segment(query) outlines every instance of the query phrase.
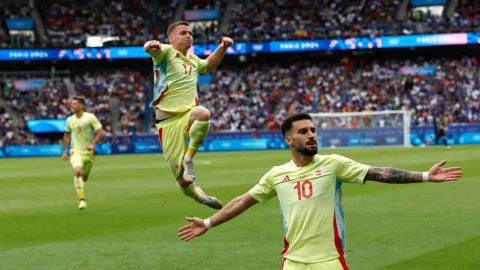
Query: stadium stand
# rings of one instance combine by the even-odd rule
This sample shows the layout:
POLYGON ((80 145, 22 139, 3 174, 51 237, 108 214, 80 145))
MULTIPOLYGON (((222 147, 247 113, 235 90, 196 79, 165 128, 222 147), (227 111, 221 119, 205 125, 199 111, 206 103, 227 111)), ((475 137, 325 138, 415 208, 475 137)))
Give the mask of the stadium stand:
MULTIPOLYGON (((7 1, 4 9, 0 10, 0 46, 19 47, 42 46, 53 47, 84 46, 88 35, 119 36, 118 40, 105 41, 102 45, 142 45, 151 29, 153 37, 166 42, 166 26, 172 21, 185 18, 185 11, 218 10, 218 16, 209 21, 194 21, 194 32, 197 43, 218 41, 224 33, 229 33, 238 41, 272 40, 390 35, 395 34, 464 31, 474 31, 478 29, 480 2, 459 0, 452 13, 436 17, 428 12, 420 17, 400 0, 308 1, 258 1, 254 0, 240 1, 175 0, 159 3, 158 8, 150 6, 147 0, 83 1, 46 1, 32 1, 33 5, 22 5, 14 1, 7 1), (36 44, 24 40, 15 44, 4 21, 11 18, 32 18, 35 22, 36 44), (47 39, 37 38, 43 31, 47 39)), ((446 112, 454 123, 480 123, 480 97, 479 58, 471 56, 421 58, 421 54, 407 60, 392 56, 384 60, 372 60, 341 53, 334 60, 320 61, 316 58, 288 56, 286 61, 253 61, 241 64, 227 63, 214 73, 210 83, 199 87, 200 102, 213 113, 211 132, 266 130, 277 130, 286 113, 300 110, 312 112, 346 112, 409 109, 415 110, 412 120, 414 126, 430 125, 432 114, 446 112), (428 74, 414 72, 425 68, 429 70, 428 74)), ((54 76, 42 79, 46 83, 39 88, 26 91, 14 83, 37 78, 29 75, 17 78, 1 78, 0 108, 2 145, 52 143, 49 139, 32 136, 24 122, 33 119, 61 119, 70 114, 68 101, 71 97, 79 95, 87 97, 87 108, 98 116, 103 124, 108 136, 114 136, 155 133, 147 108, 151 89, 151 71, 126 68, 127 64, 122 67, 95 69, 79 65, 78 71, 63 77, 54 76)), ((143 62, 143 66, 150 68, 151 62, 143 62)))
POLYGON ((141 45, 146 38, 147 29, 146 26, 149 16, 147 1, 143 0, 128 1, 124 0, 106 1, 102 0, 88 1, 52 1, 42 1, 42 5, 38 5, 46 30, 48 38, 48 42, 47 46, 53 47, 85 46, 89 37, 94 36, 102 37, 105 42, 111 42, 110 45, 141 45))
POLYGON ((345 38, 357 36, 375 37, 385 35, 478 31, 480 6, 479 1, 446 1, 442 7, 443 13, 439 16, 429 12, 420 12, 398 0, 356 0, 352 1, 334 0, 320 1, 316 0, 298 1, 289 0, 275 1, 259 1, 255 0, 239 1, 174 0, 160 3, 155 7, 147 0, 83 1, 46 1, 36 1, 30 6, 20 1, 6 1, 1 11, 0 43, 1 47, 82 47, 88 44, 93 46, 140 45, 149 37, 148 33, 165 43, 167 40, 165 32, 168 25, 175 20, 188 19, 193 22, 193 28, 197 43, 217 42, 224 34, 234 37, 236 41, 258 41, 300 39, 345 38), (32 18, 35 22, 35 39, 9 35, 5 21, 10 18, 32 18), (190 18, 185 11, 199 11, 197 10, 219 11, 217 18, 208 20, 190 18), (32 15, 39 13, 38 18, 32 15), (452 8, 453 12, 446 12, 452 8))
POLYGON ((24 2, 18 1, 7 0, 2 2, 2 7, 0 10, 0 48, 11 47, 21 48, 26 47, 32 47, 35 43, 35 39, 33 33, 31 35, 13 34, 9 35, 9 30, 7 20, 14 19, 31 19, 32 8, 24 2))
POLYGON ((232 89, 227 87, 240 74, 221 72, 217 73, 209 90, 200 94, 202 104, 211 110, 213 116, 212 125, 214 131, 235 130, 276 129, 282 120, 281 116, 296 111, 323 112, 345 112, 410 109, 415 111, 412 121, 414 126, 423 126, 431 123, 431 116, 438 111, 448 112, 452 117, 452 121, 458 123, 480 123, 480 83, 478 79, 479 67, 478 59, 474 57, 464 57, 456 59, 416 60, 401 60, 375 61, 367 63, 356 62, 345 58, 339 63, 332 64, 328 63, 302 62, 279 65, 256 64, 248 66, 242 73, 238 87, 232 89), (407 67, 427 67, 435 68, 435 72, 430 75, 408 75, 407 67))
MULTIPOLYGON (((479 60, 475 57, 428 59, 368 61, 364 59, 350 59, 345 57, 334 63, 320 63, 313 61, 268 64, 256 63, 248 64, 243 68, 225 67, 214 73, 211 85, 199 87, 200 103, 212 112, 212 132, 266 130, 277 130, 285 114, 295 111, 324 112, 345 112, 410 109, 414 110, 412 121, 413 126, 423 126, 431 124, 432 115, 441 111, 449 114, 453 123, 480 123, 480 91, 479 60), (412 70, 423 68, 427 67, 432 69, 431 74, 412 74, 412 70)), ((81 95, 87 97, 87 108, 98 116, 104 125, 108 135, 129 135, 149 133, 154 134, 153 125, 145 125, 145 105, 147 101, 146 94, 150 89, 149 77, 137 71, 112 71, 105 70, 86 72, 73 75, 71 81, 74 86, 74 91, 69 91, 65 80, 51 79, 47 81, 46 86, 35 91, 17 91, 12 83, 3 82, 1 96, 23 120, 51 118, 64 118, 70 114, 68 107, 68 99, 75 95, 81 95)), ((3 121, 12 124, 8 117, 3 117, 3 121)), ((18 132, 24 132, 19 125, 18 132)))
POLYGON ((160 7, 159 5, 156 15, 157 23, 152 25, 152 36, 156 39, 165 43, 169 42, 167 37, 166 32, 168 25, 174 21, 176 9, 178 5, 178 1, 174 0, 170 2, 168 1, 164 2, 160 7))
MULTIPOLYGON (((26 121, 40 119, 63 119, 70 115, 69 100, 74 96, 80 95, 85 97, 88 111, 95 113, 103 125, 107 135, 131 135, 143 132, 145 108, 145 95, 149 88, 148 76, 142 76, 139 72, 125 71, 104 71, 86 72, 75 75, 71 78, 64 78, 44 79, 45 85, 35 89, 23 90, 16 89, 16 85, 23 79, 0 81, 1 88, 0 97, 4 105, 8 107, 12 113, 19 117, 20 122, 15 123, 6 111, 2 112, 2 122, 12 133, 6 133, 1 136, 9 139, 7 144, 22 144, 23 141, 17 141, 26 133, 31 135, 25 125, 26 121)), ((52 140, 45 139, 42 143, 52 143, 52 140)))

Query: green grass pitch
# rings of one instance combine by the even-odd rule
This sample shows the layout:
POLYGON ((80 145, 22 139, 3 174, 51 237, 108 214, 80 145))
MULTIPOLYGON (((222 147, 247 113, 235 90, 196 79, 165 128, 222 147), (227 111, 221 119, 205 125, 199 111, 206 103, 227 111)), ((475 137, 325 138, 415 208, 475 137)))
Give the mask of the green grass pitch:
MULTIPOLYGON (((0 269, 272 269, 280 269, 282 238, 281 214, 276 199, 255 206, 237 218, 212 230, 191 242, 181 242, 176 235, 178 227, 186 224, 185 216, 209 217, 215 211, 194 202, 179 192, 161 154, 137 155, 98 156, 86 188, 88 210, 78 211, 70 164, 58 158, 24 158, 0 160, 0 269)), ((337 153, 370 165, 397 167, 422 171, 444 158, 450 160, 447 165, 463 167, 464 177, 457 183, 392 185, 369 182, 365 185, 343 185, 343 204, 346 217, 347 237, 347 258, 351 269, 480 269, 480 145, 470 146, 455 146, 449 150, 442 147, 408 148, 320 149, 321 154, 337 153)), ((197 183, 210 193, 226 202, 251 188, 267 170, 290 159, 289 151, 246 152, 200 153, 196 158, 197 183)))

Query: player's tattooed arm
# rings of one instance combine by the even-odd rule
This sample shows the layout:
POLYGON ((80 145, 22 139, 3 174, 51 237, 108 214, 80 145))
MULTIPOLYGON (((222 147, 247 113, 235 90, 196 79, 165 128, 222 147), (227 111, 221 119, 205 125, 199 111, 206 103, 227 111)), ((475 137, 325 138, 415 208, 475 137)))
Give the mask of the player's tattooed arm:
POLYGON ((364 183, 367 179, 368 180, 386 183, 401 184, 411 183, 430 182, 438 182, 455 181, 462 177, 463 173, 461 167, 444 167, 448 160, 442 160, 441 162, 434 164, 428 172, 418 172, 399 169, 393 168, 370 167, 364 179, 364 183))
POLYGON ((414 183, 418 183, 422 182, 422 172, 411 171, 394 168, 382 167, 370 167, 366 175, 364 181, 368 180, 386 183, 399 184, 414 183))

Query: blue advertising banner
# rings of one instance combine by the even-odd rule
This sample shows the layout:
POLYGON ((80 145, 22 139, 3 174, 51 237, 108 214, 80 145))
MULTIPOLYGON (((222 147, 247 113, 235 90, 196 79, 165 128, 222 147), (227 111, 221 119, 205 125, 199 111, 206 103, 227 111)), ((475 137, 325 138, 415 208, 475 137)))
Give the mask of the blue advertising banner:
MULTIPOLYGON (((418 35, 386 36, 375 38, 360 37, 345 39, 321 40, 302 40, 280 41, 248 43, 242 42, 236 43, 225 52, 234 55, 256 53, 281 53, 338 50, 355 50, 385 48, 420 47, 427 46, 443 46, 476 44, 480 44, 480 32, 473 33, 431 34, 418 35)), ((0 49, 0 61, 50 60, 88 60, 111 59, 131 59, 150 58, 143 50, 143 47, 110 47, 108 48, 89 48, 67 49, 0 49)), ((191 51, 200 56, 211 55, 218 45, 216 42, 211 44, 202 44, 194 45, 191 51)))
POLYGON ((138 142, 134 143, 133 148, 134 146, 134 152, 137 153, 148 153, 161 152, 162 149, 158 141, 158 140, 155 142, 138 142))
POLYGON ((0 60, 8 60, 12 61, 27 60, 89 60, 110 59, 147 58, 151 57, 143 51, 143 47, 114 47, 110 48, 89 48, 67 49, 0 49, 0 60))
MULTIPOLYGON (((212 44, 197 44, 193 46, 193 50, 194 54, 202 56, 209 55, 215 51, 215 50, 218 46, 218 44, 214 43, 212 44)), ((250 52, 247 49, 247 43, 243 42, 238 42, 240 43, 235 43, 230 47, 227 49, 226 54, 246 54, 250 52)))
POLYGON ((37 146, 8 146, 4 148, 4 152, 5 156, 13 157, 17 157, 40 156, 61 156, 62 150, 62 145, 39 145, 37 146))
POLYGON ((434 66, 430 66, 416 67, 410 66, 412 67, 403 67, 400 69, 400 73, 404 75, 431 75, 435 73, 436 71, 436 67, 434 66))
POLYGON ((109 48, 89 48, 67 49, 62 49, 57 51, 58 59, 77 60, 84 60, 107 59, 123 59, 150 58, 150 56, 144 52, 143 47, 113 47, 109 48))
POLYGON ((61 50, 55 49, 0 49, 0 60, 16 61, 23 60, 21 61, 28 60, 53 60, 60 59, 58 53, 61 50))
POLYGON ((59 132, 65 132, 66 123, 66 119, 47 119, 43 120, 27 120, 27 126, 33 134, 34 133, 38 133, 59 132))
POLYGON ((445 3, 445 0, 410 0, 410 6, 414 7, 425 6, 431 6, 442 5, 442 7, 445 3))
POLYGON ((211 20, 217 20, 220 16, 220 10, 216 9, 200 9, 198 10, 185 10, 184 13, 184 19, 187 21, 192 21, 211 20))
POLYGON ((120 154, 133 153, 135 152, 135 148, 134 144, 127 144, 124 143, 120 144, 111 144, 111 148, 112 154, 120 154))
POLYGON ((112 144, 103 143, 101 144, 97 144, 95 148, 95 151, 97 155, 107 155, 112 154, 112 144))
POLYGON ((315 51, 326 50, 327 48, 331 48, 331 40, 306 40, 304 41, 273 41, 268 43, 270 52, 288 52, 309 51, 315 51))
POLYGON ((207 85, 211 83, 213 79, 213 76, 210 74, 206 74, 202 75, 198 75, 197 83, 200 85, 207 84, 207 85))
MULTIPOLYGON (((62 145, 35 145, 31 146, 8 146, 3 148, 3 151, 0 150, 0 157, 4 156, 9 157, 23 157, 46 156, 61 156, 62 151, 63 147, 62 145)), ((111 144, 102 143, 96 145, 96 154, 101 155, 108 155, 113 153, 111 144)), ((70 147, 67 148, 67 153, 71 152, 70 151, 70 147)))
POLYGON ((204 145, 205 151, 227 151, 250 150, 257 150, 268 149, 268 139, 225 139, 223 140, 215 140, 209 141, 204 145))
MULTIPOLYGON (((429 35, 389 36, 385 37, 375 38, 378 48, 389 48, 412 47, 437 46, 460 45, 464 45, 468 44, 468 35, 471 33, 453 33, 451 34, 433 34, 429 35)), ((478 44, 477 42, 472 44, 478 44)))
POLYGON ((466 132, 459 136, 458 141, 459 144, 480 144, 480 132, 466 132))
POLYGON ((27 91, 36 90, 42 88, 46 86, 46 80, 42 79, 30 79, 26 80, 16 80, 13 82, 14 84, 15 89, 19 91, 27 91))
POLYGON ((6 19, 6 24, 8 29, 11 30, 32 30, 34 29, 34 25, 33 20, 28 18, 23 18, 25 19, 6 19))
POLYGON ((339 129, 319 130, 319 147, 350 147, 363 146, 396 145, 403 145, 403 132, 401 128, 361 128, 357 129, 339 129))
MULTIPOLYGON (((363 128, 359 129, 341 129, 319 130, 318 143, 319 147, 349 147, 403 145, 403 131, 399 128, 363 128)), ((218 133, 208 135, 199 151, 228 151, 282 149, 289 149, 279 131, 264 131, 260 132, 218 133)), ((162 149, 155 134, 146 136, 133 136, 125 142, 116 144, 110 143, 97 144, 96 153, 100 155, 138 153, 162 153, 162 149)), ((9 146, 0 148, 0 157, 56 156, 61 156, 62 145, 40 145, 38 146, 9 146)), ((480 144, 480 125, 452 125, 447 132, 447 140, 449 144, 480 144)), ((417 127, 412 129, 410 139, 412 144, 417 146, 434 144, 433 127, 417 127)), ((440 140, 440 145, 444 142, 440 140)))
MULTIPOLYGON (((447 141, 450 144, 480 144, 480 125, 451 125, 446 133, 447 141)), ((431 145, 435 143, 434 136, 434 131, 433 127, 416 127, 412 128, 410 138, 412 145, 418 146, 419 145, 431 145)), ((444 142, 440 139, 439 144, 441 144, 444 142)))

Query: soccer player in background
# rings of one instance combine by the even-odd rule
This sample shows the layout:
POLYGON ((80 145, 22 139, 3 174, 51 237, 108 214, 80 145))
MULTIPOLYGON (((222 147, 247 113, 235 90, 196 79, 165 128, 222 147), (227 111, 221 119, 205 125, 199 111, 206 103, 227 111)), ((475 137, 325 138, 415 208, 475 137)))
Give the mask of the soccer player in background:
POLYGON ((71 102, 71 108, 73 115, 69 116, 66 121, 66 131, 63 140, 63 144, 62 159, 66 161, 68 158, 66 150, 71 140, 70 161, 74 171, 74 185, 79 201, 78 209, 82 210, 88 206, 85 199, 84 184, 88 179, 93 163, 95 155, 95 146, 105 134, 99 121, 93 114, 84 111, 85 101, 82 97, 74 97, 71 102), (92 141, 92 133, 94 132, 95 136, 92 141))
POLYGON ((435 145, 439 145, 439 140, 442 139, 445 146, 449 149, 451 147, 448 145, 448 141, 446 136, 446 132, 448 129, 446 122, 447 123, 448 118, 446 115, 442 115, 437 119, 435 115, 434 116, 433 121, 434 127, 435 145))
POLYGON ((285 164, 274 167, 262 177, 258 184, 244 194, 230 201, 226 206, 211 217, 204 220, 192 216, 186 219, 192 223, 179 229, 179 235, 182 240, 188 241, 203 234, 213 226, 217 226, 237 216, 258 202, 263 202, 277 195, 283 213, 285 232, 282 264, 281 269, 295 270, 340 269, 349 269, 345 257, 345 242, 344 219, 341 203, 341 183, 352 183, 363 184, 368 180, 386 183, 403 184, 412 183, 455 181, 462 176, 461 167, 444 168, 446 160, 434 165, 428 172, 420 172, 410 171, 393 168, 382 168, 365 165, 339 155, 317 155, 317 137, 315 125, 309 114, 299 113, 288 117, 282 124, 282 133, 292 152, 292 160, 285 164))
POLYGON ((223 206, 217 198, 206 195, 201 188, 195 185, 195 174, 193 164, 193 159, 198 149, 201 145, 209 130, 210 124, 210 112, 205 107, 199 106, 197 91, 197 80, 198 74, 210 72, 216 69, 221 62, 228 47, 233 44, 233 40, 225 36, 214 52, 205 59, 201 59, 188 51, 193 45, 192 31, 188 22, 180 21, 169 26, 167 32, 170 45, 162 44, 158 41, 154 40, 149 41, 144 44, 144 49, 152 58, 154 65, 154 99, 150 105, 155 108, 156 124, 160 142, 163 148, 164 156, 172 173, 183 193, 200 203, 219 210, 223 206), (189 146, 185 143, 190 139, 189 146))

